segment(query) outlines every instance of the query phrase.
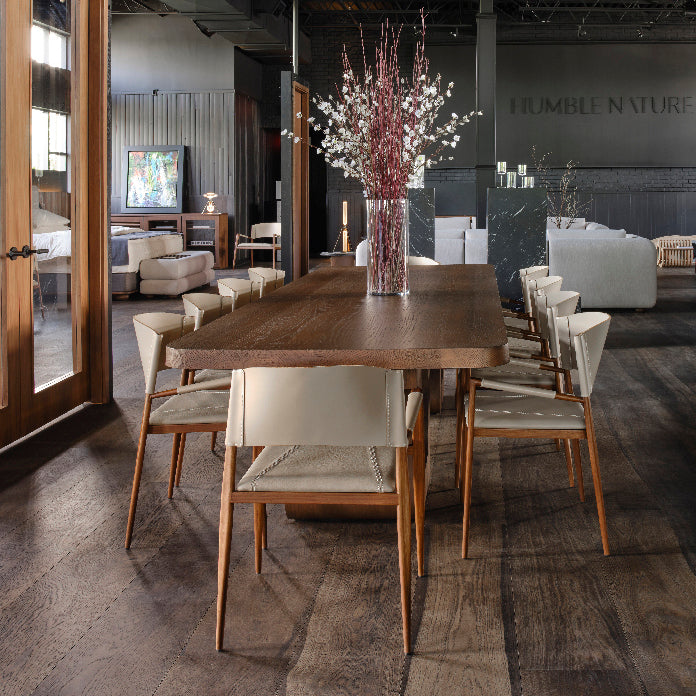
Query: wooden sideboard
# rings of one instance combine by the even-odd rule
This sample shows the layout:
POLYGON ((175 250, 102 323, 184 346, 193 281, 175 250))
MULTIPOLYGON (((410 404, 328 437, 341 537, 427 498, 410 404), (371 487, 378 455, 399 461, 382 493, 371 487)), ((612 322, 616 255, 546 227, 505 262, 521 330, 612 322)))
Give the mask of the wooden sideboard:
POLYGON ((224 213, 216 214, 194 213, 185 214, 112 214, 111 218, 112 224, 137 227, 145 231, 168 231, 184 235, 184 250, 209 250, 214 254, 215 262, 215 269, 228 268, 228 215, 224 213))

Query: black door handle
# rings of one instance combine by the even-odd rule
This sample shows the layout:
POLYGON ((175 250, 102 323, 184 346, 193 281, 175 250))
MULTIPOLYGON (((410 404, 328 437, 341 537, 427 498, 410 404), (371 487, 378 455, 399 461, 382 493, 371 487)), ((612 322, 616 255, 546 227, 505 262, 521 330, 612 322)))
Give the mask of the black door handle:
POLYGON ((20 251, 14 246, 10 249, 7 255, 12 261, 19 257, 28 258, 33 254, 48 253, 48 249, 32 249, 27 245, 25 244, 20 251))

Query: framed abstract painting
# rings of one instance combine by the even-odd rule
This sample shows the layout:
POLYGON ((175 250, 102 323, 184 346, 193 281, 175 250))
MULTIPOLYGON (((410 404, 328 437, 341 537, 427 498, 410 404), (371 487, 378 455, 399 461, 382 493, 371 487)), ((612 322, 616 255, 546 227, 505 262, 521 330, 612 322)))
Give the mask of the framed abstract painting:
POLYGON ((123 165, 122 213, 182 213, 182 206, 185 146, 130 146, 124 148, 123 165))

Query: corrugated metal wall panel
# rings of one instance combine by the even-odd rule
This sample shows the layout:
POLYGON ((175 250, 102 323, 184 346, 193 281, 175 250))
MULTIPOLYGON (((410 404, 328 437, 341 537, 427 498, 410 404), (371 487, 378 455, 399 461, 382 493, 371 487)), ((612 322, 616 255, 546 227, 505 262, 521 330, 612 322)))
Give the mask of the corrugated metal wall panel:
POLYGON ((142 94, 113 94, 112 160, 114 164, 112 194, 115 206, 120 205, 122 156, 124 147, 135 145, 187 145, 187 174, 185 208, 195 212, 202 208, 205 202, 202 195, 210 190, 218 193, 217 206, 222 212, 234 214, 234 92, 218 92, 142 94))

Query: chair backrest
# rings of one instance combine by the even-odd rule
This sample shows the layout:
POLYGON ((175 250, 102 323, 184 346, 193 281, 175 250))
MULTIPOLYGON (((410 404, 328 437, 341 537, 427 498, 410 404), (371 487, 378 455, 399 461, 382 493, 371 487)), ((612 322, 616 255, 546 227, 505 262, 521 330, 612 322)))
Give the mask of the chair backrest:
POLYGON ((567 316, 575 313, 580 296, 576 291, 558 291, 547 293, 543 291, 536 291, 533 299, 536 305, 536 315, 540 334, 548 343, 550 355, 554 358, 560 358, 560 350, 556 320, 559 317, 567 316))
POLYGON ((408 258, 408 265, 441 265, 436 261, 428 257, 416 256, 411 256, 411 254, 408 258))
POLYGON ((261 297, 270 292, 284 285, 285 271, 262 267, 254 267, 248 269, 249 278, 253 281, 260 283, 261 287, 261 297))
POLYGON ((239 278, 220 278, 217 282, 218 291, 221 296, 229 296, 233 298, 234 304, 234 310, 238 308, 260 298, 262 287, 262 282, 239 278))
POLYGON ((194 330, 198 330, 202 326, 222 316, 231 312, 235 307, 234 298, 231 296, 225 296, 217 294, 205 293, 187 293, 182 296, 185 314, 195 319, 194 330))
POLYGON ((535 292, 540 291, 547 293, 560 291, 563 279, 559 276, 545 276, 547 277, 532 278, 526 281, 526 288, 525 309, 536 318, 535 311, 535 306, 532 298, 535 292))
POLYGON ((567 369, 577 369, 579 378, 579 386, 580 396, 589 397, 592 391, 608 331, 610 322, 610 315, 600 312, 585 312, 564 317, 560 317, 556 321, 559 337, 561 366, 567 369))
POLYGON ((355 252, 355 262, 356 266, 367 266, 367 257, 368 255, 367 240, 362 240, 357 246, 355 252))
POLYGON ((403 375, 401 371, 362 366, 338 366, 301 368, 249 368, 233 371, 226 439, 227 446, 264 445, 313 445, 406 447, 407 439, 403 375))
POLYGON ((277 222, 270 222, 265 223, 258 223, 251 226, 250 237, 253 239, 261 238, 280 237, 281 233, 281 223, 277 222))
POLYGON ((168 369, 165 363, 165 349, 169 343, 194 330, 194 319, 185 315, 159 312, 161 313, 146 313, 135 315, 133 321, 145 379, 145 394, 155 393, 157 374, 160 370, 168 369))
POLYGON ((524 268, 519 270, 520 279, 522 288, 525 311, 529 314, 533 314, 533 309, 528 288, 528 283, 530 280, 542 278, 548 276, 548 266, 534 266, 532 267, 524 268))

